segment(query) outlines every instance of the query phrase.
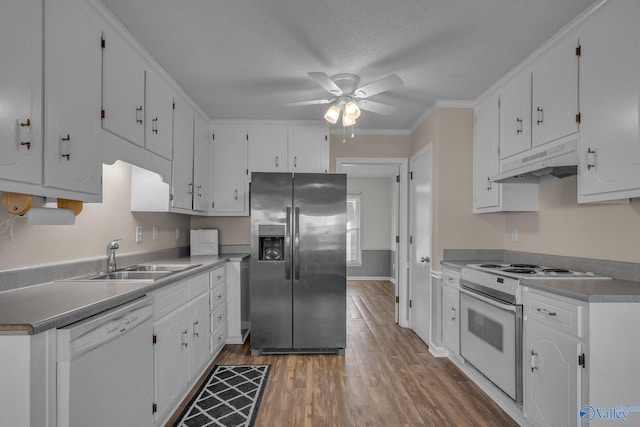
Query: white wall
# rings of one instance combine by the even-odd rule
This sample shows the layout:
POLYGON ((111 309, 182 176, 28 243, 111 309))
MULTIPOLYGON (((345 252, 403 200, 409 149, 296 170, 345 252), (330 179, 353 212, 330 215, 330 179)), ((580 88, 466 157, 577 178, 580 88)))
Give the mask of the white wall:
POLYGON ((362 250, 387 250, 392 249, 391 243, 393 231, 391 225, 392 221, 393 199, 390 182, 391 178, 347 178, 347 193, 361 193, 361 244, 362 250))
MULTIPOLYGON (((131 188, 130 184, 131 166, 125 163, 117 162, 113 165, 104 165, 103 170, 103 203, 85 203, 82 212, 77 216, 75 226, 41 226, 27 225, 23 218, 17 218, 14 223, 12 240, 6 230, 0 233, 0 270, 87 259, 106 257, 106 244, 116 238, 121 238, 118 255, 144 252, 184 246, 188 246, 190 217, 186 215, 163 213, 131 213, 130 208, 131 188), (138 225, 143 227, 143 243, 135 243, 135 229, 138 225), (152 240, 152 226, 158 227, 158 240, 152 240), (181 238, 176 241, 175 234, 176 227, 181 228, 181 238)), ((12 216, 0 207, 0 223, 12 216)))

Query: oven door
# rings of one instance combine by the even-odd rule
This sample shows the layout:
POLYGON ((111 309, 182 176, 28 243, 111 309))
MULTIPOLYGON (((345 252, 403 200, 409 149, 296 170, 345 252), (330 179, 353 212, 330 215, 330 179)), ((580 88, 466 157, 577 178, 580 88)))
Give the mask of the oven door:
POLYGON ((520 404, 522 403, 522 306, 507 303, 461 288, 460 293, 460 351, 463 358, 478 370, 513 400, 520 404))

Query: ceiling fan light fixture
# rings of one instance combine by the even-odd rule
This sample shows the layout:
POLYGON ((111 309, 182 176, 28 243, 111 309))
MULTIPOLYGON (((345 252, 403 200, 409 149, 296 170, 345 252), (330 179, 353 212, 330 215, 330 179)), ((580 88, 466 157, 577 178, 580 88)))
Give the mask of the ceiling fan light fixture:
POLYGON ((344 115, 355 122, 356 119, 360 116, 361 112, 360 108, 358 106, 355 102, 351 100, 345 104, 344 111, 344 115))
POLYGON ((329 123, 333 124, 337 123, 338 119, 339 119, 341 110, 338 106, 334 105, 333 105, 325 112, 324 119, 329 123))
POLYGON ((356 119, 354 118, 349 117, 346 113, 344 115, 343 113, 342 122, 343 126, 347 127, 348 126, 352 126, 356 124, 356 119))

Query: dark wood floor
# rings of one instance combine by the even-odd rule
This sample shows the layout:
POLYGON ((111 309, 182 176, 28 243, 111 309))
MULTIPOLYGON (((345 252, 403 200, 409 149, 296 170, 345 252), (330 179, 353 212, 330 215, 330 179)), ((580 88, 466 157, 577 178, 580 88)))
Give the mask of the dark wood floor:
POLYGON ((348 343, 345 356, 329 355, 271 355, 251 357, 249 345, 227 345, 212 364, 271 364, 272 368, 256 421, 256 426, 491 426, 518 426, 515 422, 494 403, 448 359, 435 358, 428 351, 428 347, 411 330, 399 327, 394 321, 394 305, 393 284, 385 281, 348 281, 347 326, 348 343))

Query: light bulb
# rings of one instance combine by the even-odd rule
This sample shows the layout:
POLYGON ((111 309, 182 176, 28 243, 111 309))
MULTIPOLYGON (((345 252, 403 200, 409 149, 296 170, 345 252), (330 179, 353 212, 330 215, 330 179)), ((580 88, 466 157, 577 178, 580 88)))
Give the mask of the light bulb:
POLYGON ((340 108, 335 105, 332 105, 326 112, 324 116, 325 120, 330 123, 333 124, 337 123, 338 119, 340 115, 340 108))
POLYGON ((344 114, 354 121, 360 116, 361 112, 357 104, 353 101, 350 101, 345 104, 344 109, 344 114))
POLYGON ((352 126, 356 124, 356 120, 352 118, 351 118, 345 113, 343 114, 342 121, 343 126, 352 126))

